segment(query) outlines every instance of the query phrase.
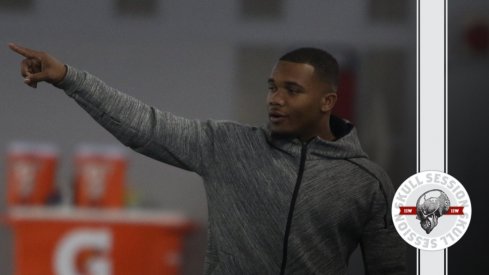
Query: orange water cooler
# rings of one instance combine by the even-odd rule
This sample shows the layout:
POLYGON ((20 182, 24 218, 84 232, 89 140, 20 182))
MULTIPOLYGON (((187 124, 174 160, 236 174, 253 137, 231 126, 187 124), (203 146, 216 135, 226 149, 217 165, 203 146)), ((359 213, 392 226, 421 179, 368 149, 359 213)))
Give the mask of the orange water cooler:
POLYGON ((56 195, 55 179, 58 160, 58 155, 57 150, 54 146, 47 144, 38 144, 21 142, 11 143, 8 149, 7 156, 7 167, 6 171, 7 177, 7 202, 8 206, 23 205, 42 205, 49 204, 51 199, 56 195))
POLYGON ((8 220, 14 233, 14 275, 132 275, 136 274, 153 275, 166 275, 181 274, 182 262, 183 242, 185 237, 193 227, 189 220, 178 214, 167 212, 124 210, 102 210, 98 209, 13 207, 8 211, 8 220))
POLYGON ((124 181, 127 168, 127 160, 123 152, 118 147, 86 145, 78 147, 75 153, 73 184, 73 206, 52 206, 51 199, 56 192, 55 178, 58 155, 53 147, 42 145, 17 143, 9 147, 7 161, 7 196, 8 206, 6 220, 13 232, 14 275, 133 275, 137 274, 152 275, 174 275, 181 274, 183 246, 184 239, 194 226, 188 219, 177 213, 165 211, 137 210, 124 209, 124 181))

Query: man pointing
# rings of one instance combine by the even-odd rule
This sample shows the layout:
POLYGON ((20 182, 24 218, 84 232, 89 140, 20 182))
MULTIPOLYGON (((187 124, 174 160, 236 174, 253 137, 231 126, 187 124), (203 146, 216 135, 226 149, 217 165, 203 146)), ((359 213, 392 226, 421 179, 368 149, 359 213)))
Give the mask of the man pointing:
POLYGON ((42 80, 62 89, 93 117, 100 124, 125 145, 142 154, 171 165, 197 173, 203 178, 208 204, 209 222, 205 274, 347 274, 349 257, 359 244, 362 250, 366 274, 406 274, 405 246, 394 228, 389 211, 394 189, 383 169, 370 161, 360 146, 354 126, 348 122, 331 114, 337 99, 338 65, 334 57, 325 51, 313 48, 299 48, 283 55, 275 65, 269 77, 267 102, 269 118, 267 127, 256 127, 228 121, 200 121, 179 117, 146 104, 109 86, 93 75, 64 64, 45 53, 10 44, 11 49, 25 57, 21 64, 21 73, 26 84, 34 88, 42 80))

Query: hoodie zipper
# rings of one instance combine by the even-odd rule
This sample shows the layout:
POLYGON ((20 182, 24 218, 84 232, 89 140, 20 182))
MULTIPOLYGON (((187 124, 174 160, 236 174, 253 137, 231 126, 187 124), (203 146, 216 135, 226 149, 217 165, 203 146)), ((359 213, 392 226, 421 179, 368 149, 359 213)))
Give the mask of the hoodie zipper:
POLYGON ((308 142, 303 142, 301 149, 301 155, 299 169, 296 182, 291 201, 289 209, 288 217, 286 226, 285 231, 283 243, 283 254, 280 274, 282 275, 286 273, 285 272, 287 261, 287 256, 288 242, 293 216, 295 206, 303 175, 307 153, 307 148, 308 142))

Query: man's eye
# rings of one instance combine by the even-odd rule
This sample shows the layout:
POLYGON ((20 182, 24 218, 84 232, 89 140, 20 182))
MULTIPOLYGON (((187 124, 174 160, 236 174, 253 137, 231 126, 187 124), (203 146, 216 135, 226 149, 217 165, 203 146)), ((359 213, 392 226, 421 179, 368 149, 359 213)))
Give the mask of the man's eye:
POLYGON ((269 86, 268 89, 269 91, 273 92, 277 90, 277 87, 275 86, 269 86))
POLYGON ((296 94, 300 92, 300 90, 295 88, 287 88, 288 93, 292 94, 296 94))

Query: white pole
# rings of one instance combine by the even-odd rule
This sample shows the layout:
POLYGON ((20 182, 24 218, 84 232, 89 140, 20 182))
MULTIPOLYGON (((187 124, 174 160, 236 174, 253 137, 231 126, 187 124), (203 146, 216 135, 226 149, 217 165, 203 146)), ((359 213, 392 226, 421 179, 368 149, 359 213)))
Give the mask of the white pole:
MULTIPOLYGON (((417 8, 418 46, 417 56, 418 60, 418 71, 417 82, 418 86, 417 103, 418 135, 417 146, 417 171, 436 170, 446 173, 446 145, 446 120, 447 116, 446 57, 446 0, 418 0, 417 8)), ((417 275, 447 275, 446 262, 447 249, 434 251, 418 250, 417 263, 417 275)))

